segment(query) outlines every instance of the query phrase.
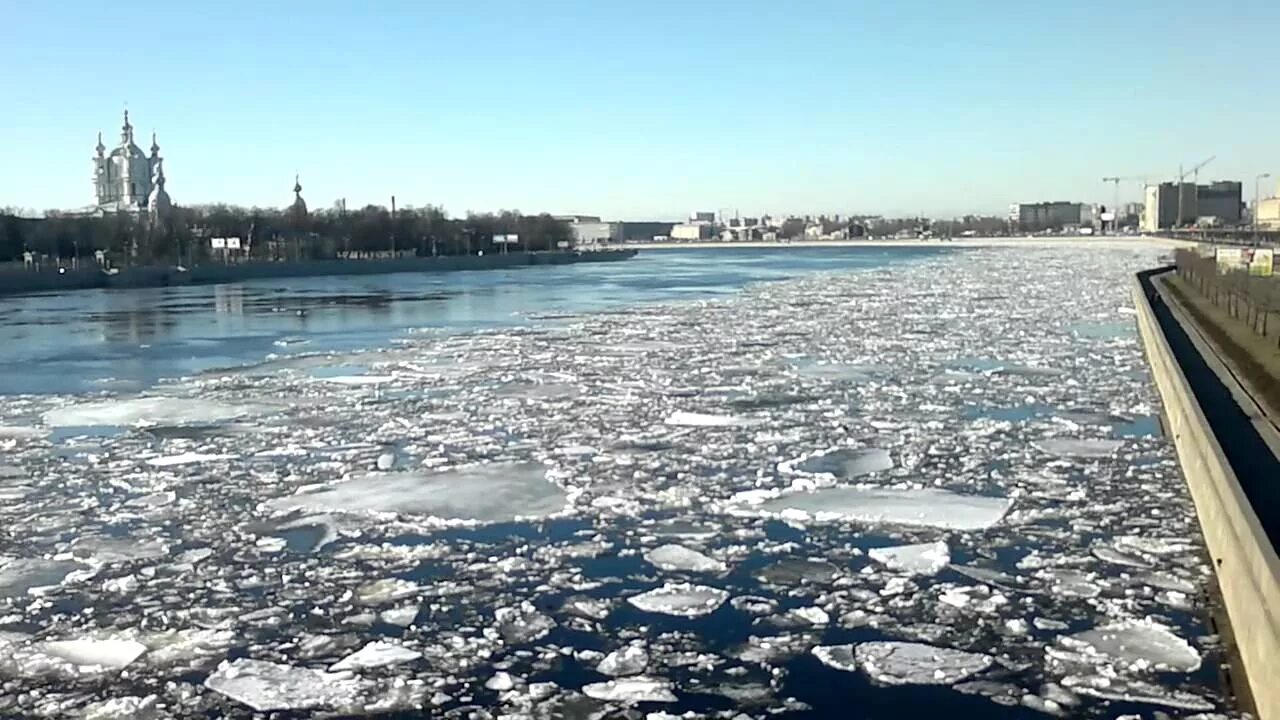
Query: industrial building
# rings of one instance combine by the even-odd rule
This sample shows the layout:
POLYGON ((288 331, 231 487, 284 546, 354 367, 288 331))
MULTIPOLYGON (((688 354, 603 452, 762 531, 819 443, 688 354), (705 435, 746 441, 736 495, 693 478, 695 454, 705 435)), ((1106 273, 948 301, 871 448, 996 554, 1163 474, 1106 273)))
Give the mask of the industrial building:
POLYGON ((622 230, 621 223, 603 221, 597 216, 573 215, 561 215, 554 218, 568 223, 573 233, 575 246, 590 246, 622 241, 622 230))
POLYGON ((1197 187, 1196 218, 1214 218, 1219 225, 1238 225, 1243 218, 1242 183, 1237 181, 1219 181, 1197 187))
POLYGON ((1278 185, 1276 196, 1259 200, 1254 212, 1255 223, 1259 229, 1280 230, 1280 185, 1278 185))
POLYGON ((1010 208, 1009 221, 1020 230, 1030 232, 1091 223, 1092 209, 1082 203, 1057 201, 1055 202, 1027 203, 1012 204, 1010 208))
POLYGON ((1146 232, 1196 224, 1238 225, 1242 218, 1242 183, 1235 181, 1217 181, 1204 186, 1191 183, 1162 183, 1146 187, 1141 229, 1146 232))
POLYGON ((674 241, 692 241, 707 240, 711 239, 714 235, 715 228, 712 224, 704 222, 689 223, 677 224, 672 227, 670 233, 670 239, 674 241))

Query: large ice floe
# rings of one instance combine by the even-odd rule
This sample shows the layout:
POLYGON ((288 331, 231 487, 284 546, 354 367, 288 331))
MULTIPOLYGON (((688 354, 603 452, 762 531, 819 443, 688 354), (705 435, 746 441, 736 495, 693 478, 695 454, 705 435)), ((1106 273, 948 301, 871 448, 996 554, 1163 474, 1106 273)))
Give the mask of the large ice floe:
POLYGON ((521 517, 540 517, 565 510, 566 492, 545 478, 545 468, 535 464, 494 464, 440 472, 371 474, 267 502, 266 507, 273 510, 295 510, 356 513, 361 512, 417 514, 452 520, 487 522, 509 521, 521 517))
POLYGON ((760 510, 785 518, 820 521, 849 521, 924 526, 958 530, 979 530, 991 527, 1002 519, 1013 503, 1012 499, 961 494, 931 488, 912 489, 851 487, 833 487, 805 493, 786 494, 760 504, 760 510))
POLYGON ((756 277, 795 276, 708 297, 697 290, 721 263, 683 251, 590 269, 592 281, 661 280, 689 286, 652 303, 568 312, 547 308, 470 328, 418 328, 385 347, 329 353, 285 335, 267 344, 282 354, 255 365, 168 379, 141 395, 6 396, 0 417, 0 718, 385 717, 760 720, 776 717, 1178 717, 1187 711, 1232 715, 1213 671, 1225 654, 1202 620, 1210 569, 1170 445, 1159 436, 1158 403, 1133 325, 1130 274, 1157 263, 1159 251, 1137 246, 1044 247, 1027 245, 977 251, 826 249, 805 260, 832 270, 772 272, 796 251, 742 255, 756 277))

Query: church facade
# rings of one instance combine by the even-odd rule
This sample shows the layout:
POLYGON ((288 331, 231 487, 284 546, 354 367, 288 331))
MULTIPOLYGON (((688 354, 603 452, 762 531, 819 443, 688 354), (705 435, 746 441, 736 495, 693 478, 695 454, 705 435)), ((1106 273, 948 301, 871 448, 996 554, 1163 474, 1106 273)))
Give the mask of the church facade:
POLYGON ((165 187, 163 164, 154 132, 149 155, 139 148, 134 139, 134 129, 125 110, 119 146, 107 153, 99 132, 94 161, 93 179, 95 199, 94 210, 99 213, 117 213, 150 214, 153 218, 168 211, 170 203, 165 187))

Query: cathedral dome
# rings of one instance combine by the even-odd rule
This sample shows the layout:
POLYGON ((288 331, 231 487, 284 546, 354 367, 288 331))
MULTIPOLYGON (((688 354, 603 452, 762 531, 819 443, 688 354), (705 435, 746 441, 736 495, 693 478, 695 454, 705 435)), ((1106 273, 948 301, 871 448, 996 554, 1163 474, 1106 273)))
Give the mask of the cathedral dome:
POLYGON ((295 199, 289 208, 289 212, 295 221, 300 221, 306 217, 308 212, 306 204, 300 194, 302 189, 297 175, 295 175, 295 185, 294 189, 295 195, 295 199))

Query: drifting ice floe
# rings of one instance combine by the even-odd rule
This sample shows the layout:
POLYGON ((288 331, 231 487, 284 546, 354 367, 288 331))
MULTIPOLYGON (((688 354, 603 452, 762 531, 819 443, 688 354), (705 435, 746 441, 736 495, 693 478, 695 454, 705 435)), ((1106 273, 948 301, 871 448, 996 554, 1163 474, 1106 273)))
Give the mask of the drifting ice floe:
POLYGON ((676 411, 665 420, 665 424, 675 426, 704 427, 722 427, 759 425, 763 420, 736 416, 718 415, 683 411, 676 411))
POLYGON ((233 459, 237 456, 224 454, 210 454, 189 452, 181 454, 147 459, 147 464, 158 467, 168 467, 191 464, 229 460, 233 459))
POLYGON ((837 669, 849 671, 859 667, 877 682, 889 685, 949 685, 963 680, 987 669, 993 662, 993 658, 984 654, 967 652, 917 643, 885 641, 860 643, 856 645, 821 646, 814 648, 813 654, 825 664, 837 669))
POLYGON ((1047 454, 1069 457, 1094 458, 1107 457, 1114 455, 1123 445, 1123 441, 1110 439, 1082 439, 1055 438, 1036 441, 1033 445, 1047 454))
POLYGON ((720 607, 730 594, 718 588, 684 583, 676 583, 663 586, 628 598, 629 603, 644 611, 693 618, 710 614, 720 607))
POLYGON ((64 560, 48 560, 40 558, 19 558, 0 565, 0 599, 22 595, 36 588, 59 585, 72 573, 87 568, 82 563, 64 560))
POLYGON ((422 657, 421 653, 409 649, 399 644, 377 641, 369 643, 354 653, 347 656, 329 668, 330 672, 339 672, 345 670, 353 670, 382 667, 413 661, 422 657))
POLYGON ((278 511, 299 509, 308 511, 358 513, 367 512, 425 515, 445 519, 489 523, 547 516, 564 510, 568 497, 563 490, 546 479, 544 466, 532 463, 485 465, 431 473, 381 473, 368 475, 307 492, 278 498, 265 503, 265 508, 278 511))
POLYGON ((142 397, 86 403, 50 410, 44 414, 43 421, 51 427, 110 426, 175 426, 199 424, 213 424, 241 418, 262 412, 263 408, 259 406, 226 403, 196 398, 166 397, 142 397))
POLYGON ((725 564, 696 551, 680 545, 668 544, 647 551, 644 555, 645 560, 662 570, 671 571, 712 572, 722 572, 727 569, 725 564))
POLYGON ((346 673, 328 673, 311 669, 245 658, 239 658, 233 661, 224 661, 204 682, 204 686, 260 712, 279 710, 302 710, 316 708, 341 708, 353 704, 362 688, 362 683, 346 673))
POLYGON ((886 471, 893 469, 894 463, 888 451, 878 448, 867 448, 863 449, 843 449, 835 450, 811 457, 798 465, 798 469, 811 473, 825 473, 844 479, 850 479, 867 474, 886 471))
POLYGON ((945 541, 938 542, 879 548, 868 550, 867 556, 893 570, 899 570, 914 575, 934 575, 950 563, 949 549, 945 541))
POLYGON ((1123 672, 1167 671, 1193 672, 1201 666, 1200 654, 1187 642, 1159 623, 1147 619, 1122 621, 1060 638, 1057 645, 1048 647, 1046 651, 1051 658, 1064 662, 1086 664, 1111 664, 1123 672))
POLYGON ((670 681, 660 678, 638 676, 588 684, 582 688, 583 693, 589 697, 602 700, 625 703, 654 702, 674 702, 678 699, 672 691, 670 681))
POLYGON ((1010 499, 960 494, 934 489, 885 489, 854 487, 837 487, 818 490, 814 492, 785 495, 763 503, 760 508, 766 512, 788 517, 810 518, 817 521, 850 521, 932 527, 969 531, 990 528, 1002 519, 1014 502, 1010 499))
POLYGON ((126 667, 147 651, 147 647, 138 641, 112 638, 100 639, 84 638, 82 639, 45 642, 39 647, 44 653, 82 667, 97 667, 117 669, 126 667))
POLYGON ((649 655, 643 647, 633 645, 611 652, 597 664, 596 671, 606 675, 617 676, 637 675, 645 671, 649 661, 649 655))

